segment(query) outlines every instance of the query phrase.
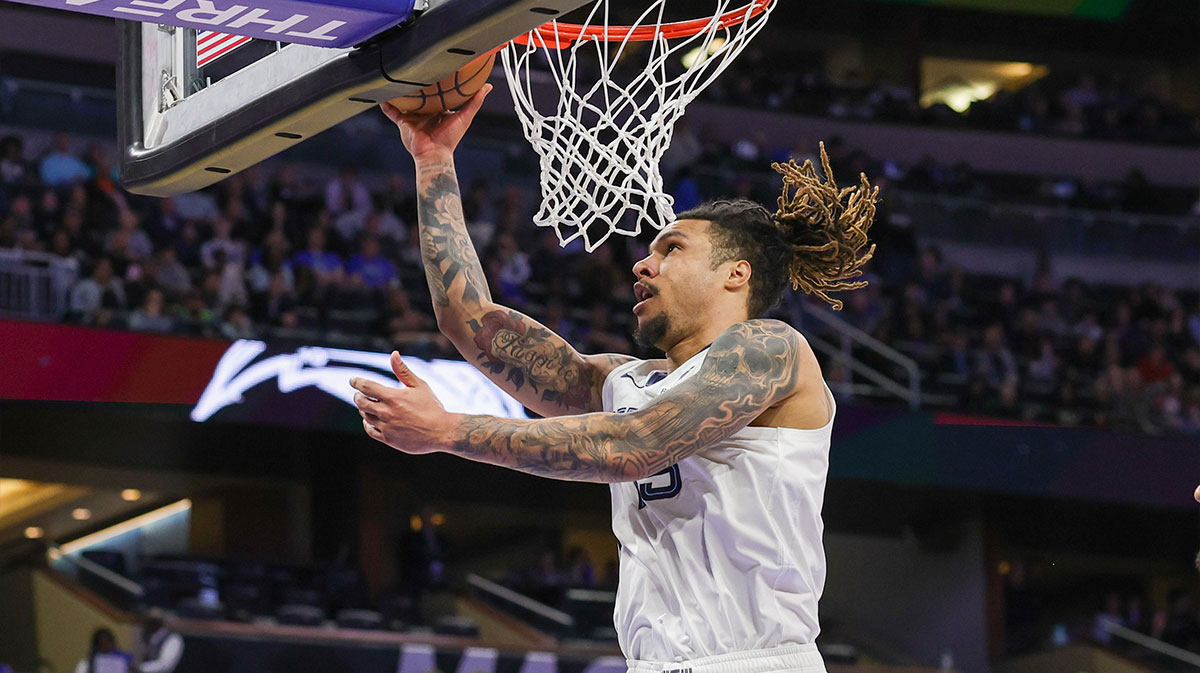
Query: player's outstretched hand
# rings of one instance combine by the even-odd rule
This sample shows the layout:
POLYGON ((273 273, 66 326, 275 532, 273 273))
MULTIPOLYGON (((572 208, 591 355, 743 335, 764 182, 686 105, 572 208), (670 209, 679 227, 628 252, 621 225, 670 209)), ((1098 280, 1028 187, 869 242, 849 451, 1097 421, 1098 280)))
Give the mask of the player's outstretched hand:
POLYGON ((391 365, 397 379, 406 387, 394 388, 357 377, 351 379, 350 384, 357 392, 354 401, 363 420, 363 427, 369 436, 398 450, 412 454, 432 453, 447 447, 453 422, 452 415, 446 412, 427 384, 413 373, 402 360, 398 352, 392 352, 391 365))
POLYGON ((403 143, 416 160, 435 154, 454 151, 468 129, 487 96, 493 89, 492 84, 485 84, 473 97, 458 110, 434 115, 416 115, 403 113, 388 102, 381 103, 381 108, 384 113, 399 129, 403 143))

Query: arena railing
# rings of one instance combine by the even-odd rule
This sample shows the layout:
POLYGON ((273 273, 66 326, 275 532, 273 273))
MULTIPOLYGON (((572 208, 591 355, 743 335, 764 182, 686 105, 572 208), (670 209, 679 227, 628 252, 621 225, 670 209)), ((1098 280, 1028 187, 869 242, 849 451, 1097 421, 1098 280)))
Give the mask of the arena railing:
POLYGON ((1127 650, 1141 650, 1141 656, 1137 657, 1160 666, 1166 670, 1192 671, 1200 669, 1200 654, 1170 644, 1141 633, 1115 622, 1103 621, 1099 625, 1112 636, 1122 642, 1127 650))
POLYGON ((104 566, 81 555, 67 553, 56 544, 49 544, 47 550, 48 564, 52 570, 93 591, 108 601, 114 606, 124 610, 135 610, 140 606, 145 595, 144 590, 140 584, 104 566))
MULTIPOLYGON (((820 323, 826 330, 805 329, 805 335, 814 349, 849 370, 867 380, 888 396, 901 399, 914 410, 922 404, 921 374, 918 364, 912 359, 833 314, 825 308, 815 306, 808 302, 800 302, 800 321, 811 319, 820 323), (865 349, 882 359, 895 365, 905 376, 895 378, 865 363, 854 355, 855 348, 865 349)), ((854 394, 860 391, 849 382, 829 381, 829 387, 844 393, 854 394)), ((804 329, 803 324, 797 324, 797 328, 804 329)))
POLYGON ((1046 204, 1027 204, 934 194, 927 194, 893 189, 888 191, 887 198, 894 210, 905 213, 912 217, 922 236, 992 246, 1047 250, 1057 252, 1108 257, 1194 263, 1200 255, 1200 216, 1173 216, 1093 210, 1046 204))
POLYGON ((0 317, 45 321, 59 321, 65 317, 69 309, 69 293, 78 276, 78 268, 74 262, 52 254, 19 250, 0 249, 0 317))
POLYGON ((570 615, 492 581, 474 574, 469 574, 466 578, 467 583, 478 597, 488 603, 509 613, 522 618, 543 631, 561 636, 572 635, 576 628, 575 619, 570 615))
POLYGON ((73 135, 112 136, 116 120, 115 107, 116 93, 111 89, 28 79, 10 76, 0 76, 0 123, 43 130, 65 131, 73 135))

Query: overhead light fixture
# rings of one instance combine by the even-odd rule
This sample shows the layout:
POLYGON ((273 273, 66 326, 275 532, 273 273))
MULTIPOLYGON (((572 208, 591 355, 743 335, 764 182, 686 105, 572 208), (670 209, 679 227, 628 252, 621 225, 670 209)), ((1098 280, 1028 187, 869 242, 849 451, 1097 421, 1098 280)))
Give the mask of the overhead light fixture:
POLYGON ((27 539, 39 539, 44 537, 44 531, 41 527, 33 526, 25 528, 24 534, 27 539))
POLYGON ((123 500, 131 502, 139 500, 142 496, 141 490, 131 488, 122 490, 121 495, 123 500))
POLYGON ((72 518, 78 521, 82 521, 90 519, 93 513, 88 509, 84 508, 77 508, 72 511, 72 518))
POLYGON ((707 50, 702 46, 697 47, 689 51, 683 55, 681 61, 684 68, 690 69, 694 66, 704 62, 710 57, 716 54, 726 43, 726 38, 719 37, 712 40, 708 46, 707 50))

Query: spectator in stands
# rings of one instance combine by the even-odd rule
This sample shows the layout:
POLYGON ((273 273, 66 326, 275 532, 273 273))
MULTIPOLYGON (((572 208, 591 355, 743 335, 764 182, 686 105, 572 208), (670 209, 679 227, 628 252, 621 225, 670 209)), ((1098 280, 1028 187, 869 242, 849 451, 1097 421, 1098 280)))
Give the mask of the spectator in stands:
POLYGON ((153 252, 153 246, 149 237, 140 225, 139 215, 131 210, 123 210, 118 216, 118 228, 109 234, 106 244, 106 253, 117 258, 130 262, 140 262, 151 256, 153 252))
POLYGON ((129 653, 117 649, 115 637, 111 631, 103 627, 94 631, 91 640, 91 646, 87 657, 79 661, 75 669, 75 673, 128 673, 133 670, 132 666, 133 658, 129 653))
POLYGON ((85 324, 107 324, 109 317, 101 317, 106 312, 124 309, 126 305, 126 298, 124 288, 120 280, 114 276, 112 262, 108 257, 101 257, 96 263, 90 276, 86 279, 76 284, 71 293, 70 300, 70 312, 76 319, 85 324))
POLYGON ((380 195, 378 211, 383 214, 385 222, 381 227, 381 233, 388 236, 394 236, 398 244, 407 238, 406 230, 409 224, 415 222, 416 214, 416 197, 410 188, 408 181, 405 177, 397 173, 389 175, 386 186, 380 195), (389 223, 394 219, 404 233, 395 237, 396 229, 389 223))
POLYGON ((520 305, 524 305, 526 301, 524 286, 531 276, 531 268, 526 254, 520 250, 515 237, 510 233, 504 232, 494 238, 494 251, 489 264, 489 270, 501 297, 506 301, 520 305))
POLYGON ((0 186, 19 185, 25 182, 27 175, 26 162, 24 158, 24 144, 20 137, 10 135, 0 139, 0 186))
POLYGON ((359 179, 356 168, 350 164, 346 164, 341 167, 338 177, 328 183, 325 193, 325 208, 331 215, 335 216, 348 212, 358 212, 365 213, 370 211, 372 206, 370 194, 365 186, 359 179))
POLYGON ((245 279, 244 266, 241 261, 226 258, 224 250, 218 250, 215 255, 214 262, 215 273, 211 272, 205 276, 205 282, 203 287, 210 296, 209 304, 215 307, 216 311, 221 314, 228 306, 239 305, 248 305, 249 299, 245 279), (212 286, 215 281, 216 286, 215 291, 215 301, 212 300, 213 290, 212 286))
POLYGON ((266 290, 255 294, 253 298, 253 306, 255 319, 261 322, 272 324, 280 324, 281 316, 290 311, 294 311, 297 302, 293 289, 293 284, 290 276, 280 271, 270 275, 266 290))
POLYGON ((1152 636, 1174 646, 1193 651, 1200 647, 1200 622, 1197 618, 1191 596, 1183 588, 1175 588, 1169 593, 1168 610, 1162 612, 1155 620, 1152 636))
POLYGON ((142 622, 142 638, 143 650, 136 666, 136 673, 173 673, 183 655, 184 641, 182 637, 168 628, 161 613, 152 611, 142 622))
POLYGON ((199 288, 193 288, 186 296, 183 303, 178 312, 177 317, 185 323, 202 329, 212 323, 214 319, 211 306, 205 302, 204 295, 199 288))
POLYGON ((400 557, 402 561, 402 577, 408 594, 420 613, 420 606, 430 593, 444 589, 448 580, 445 566, 447 551, 446 541, 435 522, 435 513, 432 507, 427 505, 421 507, 418 513, 413 515, 403 537, 400 557))
POLYGON ((223 265, 219 264, 217 256, 219 252, 224 254, 225 261, 240 264, 247 260, 246 247, 243 242, 232 237, 233 229, 233 223, 224 217, 220 217, 213 224, 213 236, 200 247, 200 258, 206 268, 220 271, 223 265))
POLYGON ((545 548, 538 551, 533 565, 527 568, 521 581, 523 591, 536 600, 551 605, 558 605, 562 598, 563 589, 567 586, 567 579, 565 575, 559 568, 555 551, 549 548, 545 548))
POLYGON ((164 299, 163 292, 157 288, 151 288, 146 293, 142 306, 131 314, 128 321, 128 325, 131 330, 139 331, 170 332, 173 326, 173 320, 164 312, 164 299))
POLYGON ((85 181, 91 177, 92 172, 84 161, 70 152, 70 137, 63 132, 55 135, 49 152, 44 156, 39 165, 39 175, 42 183, 49 187, 61 187, 85 181))
POLYGON ((1175 370, 1167 359, 1166 348, 1161 344, 1156 344, 1150 348, 1146 355, 1139 360, 1136 366, 1136 370, 1142 384, 1151 387, 1163 386, 1175 376, 1175 370))
POLYGON ((308 230, 307 239, 307 247, 295 255, 292 262, 295 267, 307 269, 312 272, 318 285, 322 288, 327 285, 339 285, 343 279, 344 273, 341 257, 336 253, 326 250, 326 233, 320 226, 314 226, 308 230))
POLYGON ((179 261, 174 247, 166 245, 159 249, 157 257, 157 263, 153 277, 153 281, 171 298, 176 301, 182 298, 191 288, 191 278, 186 268, 179 261))
POLYGON ((579 329, 575 322, 566 316, 564 302, 557 296, 550 296, 545 305, 545 311, 541 321, 549 329, 569 342, 575 341, 579 335, 579 329))
POLYGON ((362 238, 359 253, 350 258, 346 266, 346 271, 351 281, 371 290, 382 290, 397 282, 397 273, 395 267, 389 259, 381 255, 381 245, 378 237, 374 235, 367 235, 362 238))
POLYGON ((588 552, 584 547, 574 546, 567 551, 567 567, 565 573, 566 585, 573 588, 595 589, 597 585, 596 573, 588 552))
POLYGON ((294 289, 294 277, 290 260, 288 259, 289 243, 282 227, 276 227, 267 233, 261 245, 252 252, 246 279, 250 291, 255 294, 261 294, 267 290, 272 278, 276 274, 282 275, 288 290, 294 289))
POLYGON ((244 339, 252 339, 257 337, 257 331, 254 327, 244 307, 240 305, 231 305, 225 312, 224 319, 220 327, 220 334, 229 340, 244 339))
POLYGON ((1093 621, 1092 636, 1093 640, 1106 646, 1112 644, 1112 634, 1110 628, 1116 626, 1125 626, 1125 620, 1122 611, 1120 596, 1114 592, 1110 592, 1105 598, 1103 610, 1097 613, 1093 621))
POLYGON ((999 323, 993 323, 984 330, 982 345, 977 354, 976 371, 993 391, 997 391, 1016 382, 1018 377, 1018 372, 1015 358, 1006 343, 1003 326, 999 323))
POLYGON ((383 316, 386 331, 394 343, 409 343, 420 334, 428 332, 436 327, 431 317, 417 310, 412 307, 409 293, 403 287, 395 286, 387 290, 383 316))

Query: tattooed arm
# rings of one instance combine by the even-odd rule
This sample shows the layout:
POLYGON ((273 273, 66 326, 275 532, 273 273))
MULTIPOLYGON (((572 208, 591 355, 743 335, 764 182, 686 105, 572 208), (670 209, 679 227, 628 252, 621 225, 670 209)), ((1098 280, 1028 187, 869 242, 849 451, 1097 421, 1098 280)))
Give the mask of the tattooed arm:
POLYGON ((417 164, 418 222, 423 261, 439 329, 453 343, 459 352, 504 390, 543 417, 602 410, 601 391, 607 373, 630 357, 619 355, 582 355, 555 333, 525 315, 494 303, 481 265, 465 225, 453 152, 483 99, 478 96, 459 112, 433 117, 405 117, 393 108, 384 107, 384 111, 399 127, 406 146, 417 164))
MULTIPOLYGON (((369 435, 402 450, 415 445, 418 451, 443 450, 465 458, 563 480, 613 482, 637 480, 656 473, 737 433, 770 407, 777 405, 819 379, 801 375, 804 359, 812 357, 797 331, 780 321, 755 319, 732 326, 713 343, 700 369, 691 377, 639 411, 627 414, 599 413, 528 421, 482 416, 436 413, 404 401, 356 399, 369 435), (414 416, 428 424, 414 429, 414 416)), ((417 388, 414 395, 424 394, 422 385, 405 370, 396 370, 402 381, 417 388)), ((379 394, 402 398, 405 394, 383 391, 379 394)), ((371 389, 358 388, 368 396, 376 395, 371 389)))

